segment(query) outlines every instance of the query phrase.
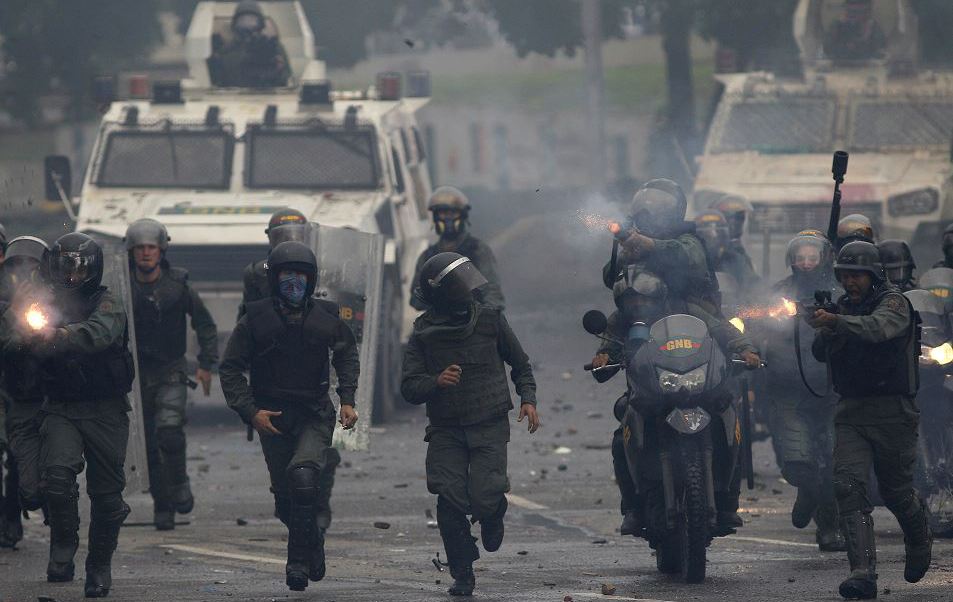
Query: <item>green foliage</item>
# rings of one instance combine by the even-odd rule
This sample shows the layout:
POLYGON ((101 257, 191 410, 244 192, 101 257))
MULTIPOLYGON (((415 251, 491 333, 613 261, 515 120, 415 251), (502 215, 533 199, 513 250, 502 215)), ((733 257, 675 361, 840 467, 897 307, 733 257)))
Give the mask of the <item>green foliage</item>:
POLYGON ((699 30, 704 37, 716 40, 721 46, 734 50, 739 59, 739 67, 743 70, 751 68, 780 69, 786 72, 791 70, 791 63, 798 61, 798 51, 793 35, 792 19, 799 0, 700 0, 698 4, 699 30))
MULTIPOLYGON (((509 43, 513 45, 518 55, 522 57, 532 52, 552 56, 561 50, 571 57, 583 43, 583 35, 581 23, 581 10, 579 0, 487 0, 486 4, 490 13, 498 21, 500 32, 509 43)), ((621 10, 626 3, 621 0, 602 0, 603 37, 621 37, 621 10)))
POLYGON ((92 109, 88 99, 91 82, 96 75, 115 72, 124 64, 143 57, 160 39, 161 33, 156 14, 158 0, 137 0, 133 11, 128 0, 3 0, 0 4, 0 35, 5 63, 7 93, 3 100, 4 107, 15 117, 31 125, 38 123, 40 117, 39 98, 54 89, 66 92, 70 101, 70 119, 82 118, 84 109, 92 109))
POLYGON ((395 2, 381 2, 373 0, 348 0, 344 2, 337 0, 303 0, 302 4, 307 14, 320 51, 320 57, 332 68, 348 68, 367 57, 366 38, 373 32, 386 29, 394 23, 399 4, 395 2))

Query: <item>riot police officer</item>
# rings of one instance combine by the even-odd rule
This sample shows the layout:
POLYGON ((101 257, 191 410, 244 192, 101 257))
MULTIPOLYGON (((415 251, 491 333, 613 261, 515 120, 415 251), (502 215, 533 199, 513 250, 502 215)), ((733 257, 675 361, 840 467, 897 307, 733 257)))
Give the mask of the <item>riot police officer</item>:
POLYGON ((613 256, 603 269, 603 280, 606 287, 612 289, 621 281, 631 281, 633 276, 642 271, 648 271, 664 279, 670 295, 696 303, 715 316, 721 313, 717 279, 709 264, 704 245, 695 233, 695 223, 685 221, 687 198, 679 185, 669 179, 652 179, 636 192, 630 205, 627 223, 614 244, 613 256), (615 251, 620 245, 621 249, 617 256, 615 251), (625 238, 619 244, 618 238, 625 238))
POLYGON ((14 547, 23 537, 21 510, 37 510, 43 505, 39 491, 40 411, 43 398, 38 360, 33 355, 5 347, 7 334, 21 327, 19 320, 33 302, 47 303, 51 294, 47 274, 49 246, 43 241, 29 235, 10 240, 5 261, 0 268, 0 278, 8 295, 0 300, 0 344, 4 349, 0 363, 0 388, 7 396, 5 433, 8 439, 8 471, 5 484, 4 511, 0 519, 0 547, 14 547))
POLYGON ((760 279, 754 270, 749 259, 741 247, 733 245, 734 241, 729 238, 730 234, 729 223, 723 214, 716 210, 707 210, 695 216, 696 235, 704 242, 711 269, 718 273, 728 274, 737 285, 739 294, 749 295, 755 292, 760 285, 760 279), (742 251, 738 252, 739 247, 742 251))
POLYGON ((860 241, 876 244, 876 234, 874 231, 871 220, 866 216, 859 214, 850 214, 839 220, 837 228, 837 238, 832 243, 837 251, 845 245, 851 242, 860 241))
POLYGON ((888 239, 877 244, 881 257, 887 280, 904 292, 917 288, 915 273, 916 266, 909 244, 903 240, 888 239))
POLYGON ((78 473, 87 467, 87 492, 90 498, 90 519, 85 589, 86 597, 106 597, 111 587, 111 560, 117 544, 120 527, 130 510, 121 496, 126 483, 123 470, 129 430, 127 395, 134 379, 134 360, 128 348, 127 317, 121 301, 101 285, 104 264, 102 248, 91 238, 83 233, 68 233, 57 240, 50 251, 50 276, 54 290, 54 315, 48 316, 49 325, 34 324, 38 327, 30 334, 14 333, 14 348, 25 347, 44 360, 46 400, 42 408, 41 487, 47 505, 50 530, 50 559, 46 576, 51 582, 72 581, 74 570, 73 557, 78 546, 78 473))
MULTIPOLYGON (((424 264, 439 253, 454 252, 469 258, 475 267, 481 272, 488 282, 478 293, 483 304, 504 308, 505 300, 502 292, 494 254, 488 245, 471 234, 469 230, 469 214, 471 207, 468 199, 464 193, 458 189, 450 186, 442 186, 435 190, 428 201, 428 205, 439 240, 424 251, 418 259, 413 282, 418 283, 424 264)), ((412 295, 410 302, 415 309, 424 310, 428 305, 421 299, 412 295)))
POLYGON ((729 263, 742 265, 753 273, 754 269, 752 261, 743 243, 744 231, 748 215, 754 211, 751 204, 746 198, 736 195, 725 195, 711 203, 709 209, 722 213, 728 223, 729 231, 729 241, 726 252, 728 256, 727 260, 729 263))
MULTIPOLYGON (((833 395, 825 390, 827 371, 824 365, 816 362, 811 354, 811 336, 799 336, 803 375, 815 391, 825 391, 819 399, 809 392, 801 381, 801 371, 792 350, 796 346, 793 328, 801 328, 798 323, 787 320, 780 321, 772 318, 761 322, 768 342, 767 386, 770 408, 770 429, 779 465, 784 478, 797 489, 797 496, 791 515, 794 527, 805 528, 813 519, 816 526, 816 541, 821 551, 844 551, 844 541, 840 532, 833 486, 833 395)), ((833 250, 827 238, 815 231, 804 231, 789 241, 786 253, 786 264, 792 274, 772 286, 772 293, 776 296, 798 301, 813 303, 815 291, 824 291, 837 296, 839 288, 833 274, 833 250)))
POLYGON ((165 226, 156 220, 146 218, 135 221, 128 228, 124 239, 131 265, 131 277, 140 383, 151 492, 154 503, 154 522, 158 530, 175 529, 175 513, 191 513, 194 503, 186 468, 186 441, 184 426, 186 421, 187 383, 185 354, 188 316, 199 340, 198 366, 195 377, 207 397, 210 392, 211 370, 218 358, 217 328, 210 314, 196 291, 189 286, 187 270, 170 266, 165 256, 170 239, 165 226))
POLYGON ((475 585, 472 563, 480 557, 466 515, 481 523, 481 539, 485 551, 495 552, 502 543, 509 485, 507 474, 507 443, 510 438, 509 411, 513 408, 503 362, 511 365, 511 376, 521 400, 518 422, 528 418, 528 429, 532 434, 540 426, 536 408, 536 385, 528 358, 499 307, 478 303, 472 291, 488 283, 472 260, 460 254, 449 252, 435 255, 424 263, 417 284, 417 293, 429 308, 416 321, 404 355, 401 390, 406 402, 426 405, 429 422, 425 438, 428 443, 426 466, 428 490, 437 496, 437 520, 454 584, 449 589, 450 595, 472 595, 475 585))
POLYGON ((212 40, 212 53, 207 62, 210 78, 214 86, 231 87, 265 88, 286 86, 291 74, 289 61, 275 25, 265 16, 256 0, 241 0, 235 10, 227 37, 220 33, 214 34, 212 40))
POLYGON ((340 462, 339 452, 331 446, 336 414, 327 389, 332 364, 337 375, 340 401, 340 422, 345 429, 353 428, 358 418, 354 408, 359 369, 358 351, 353 333, 340 316, 336 304, 311 297, 318 283, 318 267, 313 251, 301 242, 287 241, 277 245, 268 256, 267 272, 272 296, 248 304, 246 313, 238 322, 230 338, 219 371, 227 403, 249 425, 258 431, 271 481, 277 516, 289 528, 286 582, 291 591, 304 591, 309 582, 323 579, 325 572, 324 535, 331 522, 330 498, 336 468, 340 462), (251 383, 243 375, 248 370, 251 383))
POLYGON ((835 273, 846 293, 837 302, 837 314, 819 308, 808 321, 817 331, 813 347, 815 358, 830 365, 835 389, 840 396, 835 415, 834 482, 842 530, 846 538, 851 574, 840 586, 841 596, 850 599, 876 598, 876 548, 867 485, 872 464, 884 503, 897 519, 903 531, 906 551, 905 578, 910 583, 919 581, 930 567, 932 539, 924 506, 913 489, 919 413, 915 400, 919 384, 918 360, 919 348, 915 315, 909 301, 885 278, 879 252, 872 243, 857 241, 845 245, 837 254, 835 273))
MULTIPOLYGON (((269 245, 272 250, 281 242, 290 241, 306 242, 311 228, 307 218, 299 211, 288 207, 274 212, 265 231, 269 241, 269 245)), ((267 261, 263 259, 246 266, 243 275, 243 295, 242 302, 239 308, 239 319, 244 313, 246 304, 271 296, 271 287, 267 273, 267 261)))
POLYGON ((935 263, 932 267, 942 267, 953 268, 953 223, 949 223, 944 229, 942 239, 942 250, 944 257, 943 259, 935 263))

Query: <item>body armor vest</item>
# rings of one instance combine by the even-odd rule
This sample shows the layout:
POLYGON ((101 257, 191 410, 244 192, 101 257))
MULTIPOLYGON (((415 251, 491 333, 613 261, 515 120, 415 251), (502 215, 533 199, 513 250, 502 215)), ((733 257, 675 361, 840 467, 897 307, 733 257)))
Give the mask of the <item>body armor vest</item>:
POLYGON ((844 296, 838 302, 841 312, 850 315, 870 315, 887 295, 893 293, 907 304, 911 320, 906 333, 902 336, 878 343, 868 343, 848 336, 844 347, 831 353, 829 360, 832 368, 834 389, 843 397, 863 397, 893 395, 915 395, 919 387, 919 367, 918 358, 920 353, 918 331, 918 315, 907 300, 894 287, 880 287, 860 306, 856 308, 846 305, 844 296))
POLYGON ((137 350, 140 363, 148 365, 165 365, 185 356, 187 345, 187 323, 186 318, 189 300, 188 273, 184 270, 176 268, 166 268, 162 276, 155 284, 150 293, 146 294, 146 287, 132 278, 133 299, 137 350))
POLYGON ((505 414, 513 407, 507 382, 504 364, 498 349, 500 330, 500 311, 484 306, 476 306, 476 316, 469 324, 457 327, 432 327, 420 333, 425 351, 428 371, 436 376, 453 363, 462 368, 461 382, 456 386, 437 390, 433 398, 427 402, 427 414, 432 424, 449 424, 472 425, 505 414))
POLYGON ((330 371, 329 354, 335 328, 339 321, 337 304, 312 299, 301 324, 287 324, 272 298, 251 302, 247 306, 247 318, 253 342, 253 354, 250 370, 251 385, 256 402, 266 407, 282 407, 292 404, 323 406, 331 402, 328 396, 330 371))
MULTIPOLYGON (((91 401, 121 397, 131 390, 135 374, 134 360, 128 348, 128 326, 121 337, 106 349, 92 354, 60 354, 47 363, 47 392, 54 401, 91 401)), ((85 321, 94 313, 107 289, 102 287, 90 297, 76 300, 68 306, 61 308, 63 316, 62 324, 69 324, 85 321)))

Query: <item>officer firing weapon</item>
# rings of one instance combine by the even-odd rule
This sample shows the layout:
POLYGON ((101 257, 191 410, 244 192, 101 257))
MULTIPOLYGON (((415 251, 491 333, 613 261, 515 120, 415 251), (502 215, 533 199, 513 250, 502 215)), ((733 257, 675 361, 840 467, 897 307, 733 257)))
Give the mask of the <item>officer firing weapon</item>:
MULTIPOLYGON (((828 290, 816 290, 814 294, 814 302, 799 302, 797 306, 799 315, 807 319, 811 317, 819 310, 823 310, 829 313, 837 313, 837 308, 832 299, 832 293, 828 290)), ((800 320, 794 320, 794 336, 795 354, 800 377, 807 390, 815 397, 822 398, 830 394, 832 387, 832 378, 829 360, 827 364, 827 379, 825 392, 821 395, 815 391, 807 380, 803 367, 800 338, 800 320)))
POLYGON ((832 245, 836 247, 837 237, 837 228, 841 212, 841 194, 840 185, 843 183, 847 170, 849 155, 846 151, 839 150, 834 153, 833 157, 832 172, 835 183, 831 211, 827 236, 832 245))
POLYGON ((45 328, 49 323, 49 316, 42 306, 38 303, 32 303, 24 314, 24 320, 29 328, 34 331, 39 331, 45 328))

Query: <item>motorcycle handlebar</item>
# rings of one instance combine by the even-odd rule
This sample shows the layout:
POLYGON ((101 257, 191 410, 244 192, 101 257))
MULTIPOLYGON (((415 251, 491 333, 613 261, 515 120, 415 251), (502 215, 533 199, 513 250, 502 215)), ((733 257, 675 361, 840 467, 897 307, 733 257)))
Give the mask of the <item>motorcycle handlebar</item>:
POLYGON ((618 368, 623 368, 622 364, 607 364, 603 366, 599 367, 594 367, 592 363, 588 363, 583 366, 584 370, 593 372, 603 370, 613 369, 618 368))
POLYGON ((768 365, 762 360, 760 364, 757 368, 752 368, 748 367, 746 362, 741 359, 732 359, 731 364, 735 366, 744 367, 752 370, 762 368, 764 368, 768 365))

